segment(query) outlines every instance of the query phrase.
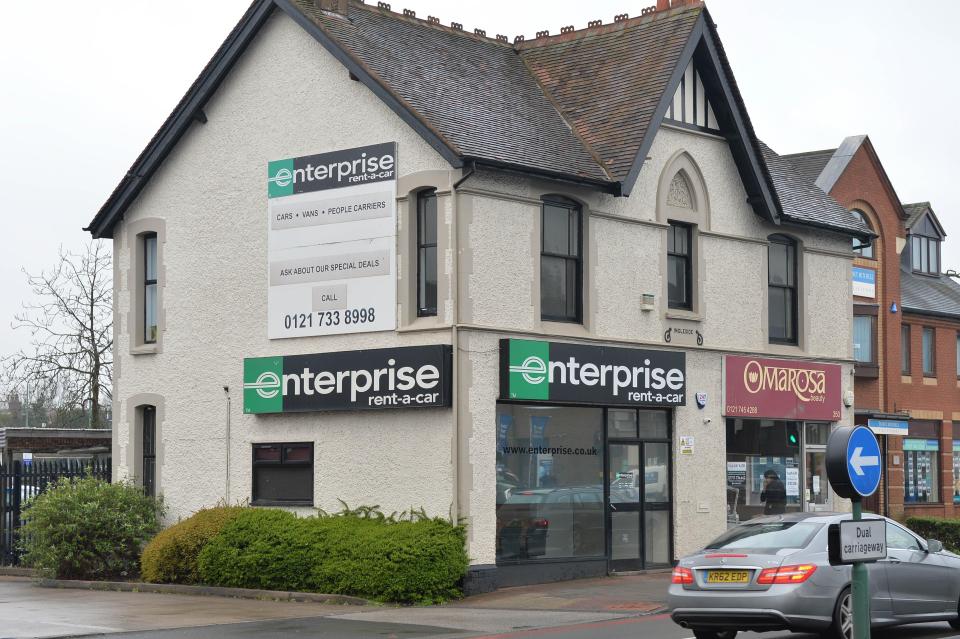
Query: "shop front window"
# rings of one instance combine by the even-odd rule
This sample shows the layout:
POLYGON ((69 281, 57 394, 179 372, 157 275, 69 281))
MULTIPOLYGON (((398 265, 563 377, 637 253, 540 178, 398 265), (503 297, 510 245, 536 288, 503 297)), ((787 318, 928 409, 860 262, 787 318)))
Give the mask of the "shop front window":
MULTIPOLYGON (((801 450, 800 443, 801 422, 787 421, 737 419, 726 419, 727 461, 727 485, 728 523, 735 523, 766 515, 800 511, 802 506, 800 491, 801 450)), ((813 478, 810 482, 812 490, 813 478)))
MULTIPOLYGON (((497 405, 497 526, 496 549, 498 561, 543 560, 562 558, 602 557, 605 553, 603 464, 603 409, 497 405)), ((621 427, 630 428, 627 420, 621 420, 621 427)))
POLYGON ((939 429, 937 423, 910 422, 910 436, 919 435, 923 437, 910 437, 903 440, 905 471, 905 503, 935 503, 940 501, 939 484, 939 429))

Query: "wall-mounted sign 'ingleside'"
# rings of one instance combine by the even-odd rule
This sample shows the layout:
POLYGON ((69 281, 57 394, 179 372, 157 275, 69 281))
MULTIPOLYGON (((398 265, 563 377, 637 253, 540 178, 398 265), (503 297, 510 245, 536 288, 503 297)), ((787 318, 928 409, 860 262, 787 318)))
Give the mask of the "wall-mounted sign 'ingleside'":
POLYGON ((726 356, 724 360, 725 415, 732 417, 751 417, 764 418, 838 421, 841 417, 841 369, 839 365, 814 363, 805 361, 726 356))
POLYGON ((680 406, 686 403, 685 354, 681 352, 660 351, 592 346, 528 340, 505 339, 500 342, 500 369, 501 399, 563 402, 612 406, 680 406))
POLYGON ((451 405, 452 351, 449 345, 423 346, 244 359, 244 412, 253 414, 332 410, 442 407, 451 405))
POLYGON ((271 339, 290 337, 388 330, 396 329, 396 277, 395 272, 396 202, 396 143, 376 145, 269 162, 267 187, 268 205, 268 335, 271 339))

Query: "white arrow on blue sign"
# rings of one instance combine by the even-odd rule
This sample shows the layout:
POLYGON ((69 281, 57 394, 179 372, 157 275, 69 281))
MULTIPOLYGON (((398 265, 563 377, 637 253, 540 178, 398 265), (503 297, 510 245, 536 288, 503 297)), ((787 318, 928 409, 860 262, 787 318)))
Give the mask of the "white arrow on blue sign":
POLYGON ((882 472, 880 447, 875 435, 867 427, 859 426, 854 429, 847 442, 846 458, 850 483, 856 492, 865 497, 873 494, 878 488, 882 472))

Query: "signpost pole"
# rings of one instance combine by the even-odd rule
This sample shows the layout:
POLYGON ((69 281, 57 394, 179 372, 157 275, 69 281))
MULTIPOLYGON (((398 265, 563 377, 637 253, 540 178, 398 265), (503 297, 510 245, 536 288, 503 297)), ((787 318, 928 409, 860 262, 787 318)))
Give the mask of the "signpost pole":
MULTIPOLYGON (((853 623, 854 639, 870 639, 870 604, 869 587, 867 567, 864 563, 854 563, 852 567, 852 589, 853 623)), ((853 499, 853 520, 859 522, 862 518, 862 508, 861 499, 853 499)))

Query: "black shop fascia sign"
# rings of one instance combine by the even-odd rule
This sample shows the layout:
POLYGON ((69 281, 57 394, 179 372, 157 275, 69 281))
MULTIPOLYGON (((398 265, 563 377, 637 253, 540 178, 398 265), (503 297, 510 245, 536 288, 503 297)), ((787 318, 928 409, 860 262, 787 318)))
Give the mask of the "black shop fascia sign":
POLYGON ((649 407, 685 406, 687 389, 684 352, 594 346, 520 339, 503 339, 500 343, 500 399, 513 401, 520 400, 608 406, 649 407))
POLYGON ((255 414, 320 411, 447 407, 451 405, 452 387, 452 351, 449 344, 269 357, 249 358, 244 359, 244 413, 255 414))

